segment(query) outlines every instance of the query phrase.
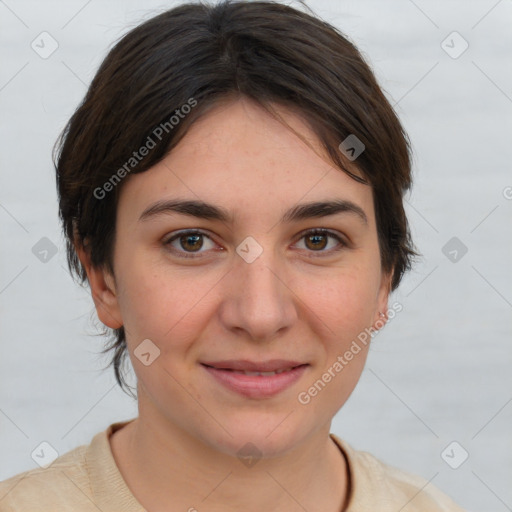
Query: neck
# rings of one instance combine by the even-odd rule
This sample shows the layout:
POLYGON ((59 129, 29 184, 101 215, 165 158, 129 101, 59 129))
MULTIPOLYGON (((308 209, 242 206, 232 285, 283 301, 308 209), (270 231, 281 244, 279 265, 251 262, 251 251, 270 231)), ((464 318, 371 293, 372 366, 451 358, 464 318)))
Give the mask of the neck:
POLYGON ((243 461, 239 458, 219 451, 159 417, 141 416, 111 436, 111 445, 114 457, 121 473, 135 497, 145 509, 156 512, 173 510, 223 512, 243 510, 250 512, 269 510, 276 512, 295 510, 323 510, 327 512, 339 512, 345 509, 348 496, 348 478, 346 462, 342 453, 329 435, 330 423, 313 433, 299 445, 285 453, 272 457, 243 461))

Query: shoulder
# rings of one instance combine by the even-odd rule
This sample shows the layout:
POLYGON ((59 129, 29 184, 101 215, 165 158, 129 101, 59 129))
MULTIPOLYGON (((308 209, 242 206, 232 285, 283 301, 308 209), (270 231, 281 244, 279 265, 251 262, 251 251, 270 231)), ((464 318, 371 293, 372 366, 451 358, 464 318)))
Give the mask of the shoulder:
POLYGON ((0 512, 53 512, 63 510, 71 510, 75 512, 94 512, 112 510, 122 510, 126 512, 144 512, 144 510, 130 492, 117 467, 110 447, 109 438, 112 433, 130 423, 134 419, 111 424, 106 430, 97 433, 88 445, 82 445, 60 456, 49 467, 33 469, 14 476, 0 483, 0 512))
POLYGON ((406 472, 386 464, 367 452, 355 450, 350 445, 333 434, 330 435, 347 457, 351 479, 351 498, 347 512, 376 509, 383 512, 400 510, 404 512, 465 512, 452 499, 424 478, 406 472))
POLYGON ((0 512, 11 512, 54 511, 56 506, 63 507, 68 506, 69 510, 83 511, 98 510, 91 501, 91 493, 85 458, 87 446, 83 445, 68 452, 57 458, 49 467, 33 469, 19 474, 0 482, 0 512))

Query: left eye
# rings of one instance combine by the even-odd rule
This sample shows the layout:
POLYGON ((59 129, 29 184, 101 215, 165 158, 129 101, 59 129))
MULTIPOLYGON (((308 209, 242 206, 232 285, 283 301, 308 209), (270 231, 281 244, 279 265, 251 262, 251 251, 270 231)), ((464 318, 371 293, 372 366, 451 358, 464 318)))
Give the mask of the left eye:
MULTIPOLYGON (((198 257, 194 253, 206 252, 199 250, 203 248, 205 238, 213 243, 213 240, 205 233, 195 230, 191 231, 183 231, 176 234, 163 242, 165 246, 170 246, 173 252, 179 254, 179 257, 193 258, 198 257), (180 242, 181 249, 172 245, 174 241, 180 242)), ((341 250, 347 245, 340 236, 325 229, 316 229, 301 233, 299 240, 305 239, 306 249, 310 249, 310 252, 330 253, 341 250), (339 246, 329 250, 325 250, 329 238, 336 240, 339 246)))
POLYGON ((306 248, 310 249, 313 248, 313 252, 329 253, 338 251, 344 248, 346 244, 340 236, 334 233, 324 229, 316 229, 301 234, 300 240, 304 239, 305 241, 306 248), (338 246, 333 249, 328 250, 324 250, 328 243, 329 238, 336 240, 338 242, 338 246))

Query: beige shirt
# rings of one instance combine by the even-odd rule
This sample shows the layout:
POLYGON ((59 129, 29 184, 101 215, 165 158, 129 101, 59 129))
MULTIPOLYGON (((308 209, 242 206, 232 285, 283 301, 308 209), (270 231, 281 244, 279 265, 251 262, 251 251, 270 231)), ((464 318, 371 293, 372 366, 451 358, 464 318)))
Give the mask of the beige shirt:
MULTIPOLYGON (((95 435, 90 444, 77 447, 57 458, 49 467, 33 469, 19 474, 0 483, 0 512, 58 512, 62 511, 85 512, 146 512, 132 494, 115 463, 109 441, 110 435, 130 421, 113 423, 106 430, 95 435)), ((408 474, 383 463, 368 453, 355 450, 333 434, 329 434, 348 461, 350 480, 350 501, 346 512, 439 512, 464 512, 453 501, 422 478, 408 474)))

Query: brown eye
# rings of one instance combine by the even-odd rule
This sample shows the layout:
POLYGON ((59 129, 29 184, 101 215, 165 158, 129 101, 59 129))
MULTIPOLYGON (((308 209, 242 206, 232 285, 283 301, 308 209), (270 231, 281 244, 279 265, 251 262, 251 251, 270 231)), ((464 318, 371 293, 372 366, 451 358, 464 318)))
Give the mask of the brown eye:
POLYGON ((324 229, 316 229, 303 233, 300 240, 304 239, 306 248, 310 252, 325 253, 329 254, 340 250, 347 246, 347 245, 341 237, 334 233, 324 229), (329 243, 329 239, 337 240, 338 245, 332 249, 325 250, 329 243))
POLYGON ((190 231, 183 231, 176 234, 163 242, 164 247, 169 247, 171 251, 181 257, 189 258, 200 257, 202 253, 207 251, 200 251, 204 247, 205 239, 206 239, 213 243, 210 237, 204 233, 196 230, 190 231), (197 252, 197 256, 193 254, 197 252), (175 245, 174 242, 178 242, 175 245))
POLYGON ((187 234, 179 237, 181 247, 187 250, 196 251, 202 247, 203 243, 202 238, 201 240, 202 234, 187 234))
POLYGON ((323 250, 327 245, 328 237, 324 234, 312 234, 305 236, 306 244, 308 248, 316 250, 317 249, 323 250))

